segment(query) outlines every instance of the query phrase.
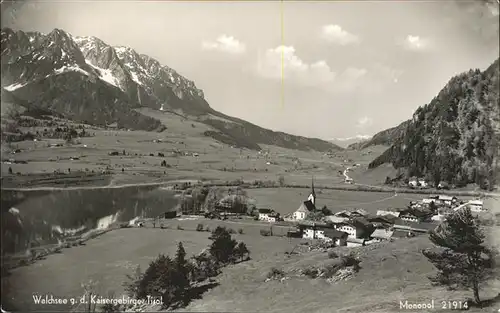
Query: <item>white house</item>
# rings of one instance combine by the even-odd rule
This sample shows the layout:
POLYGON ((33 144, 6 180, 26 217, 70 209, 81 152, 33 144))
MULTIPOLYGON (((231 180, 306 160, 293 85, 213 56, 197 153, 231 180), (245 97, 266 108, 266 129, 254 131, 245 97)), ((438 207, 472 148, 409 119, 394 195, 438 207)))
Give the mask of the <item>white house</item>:
POLYGON ((400 214, 400 219, 404 221, 411 222, 419 222, 419 219, 414 215, 410 213, 406 213, 401 215, 400 214))
POLYGON ((348 234, 334 229, 330 226, 325 224, 319 223, 315 223, 311 225, 298 225, 302 228, 303 238, 306 239, 318 239, 330 242, 334 241, 337 246, 345 246, 348 239, 348 234))
POLYGON ((423 205, 424 204, 436 203, 436 199, 432 198, 424 198, 422 201, 423 205))
POLYGON ((276 222, 279 218, 279 214, 270 209, 259 209, 258 212, 258 219, 262 221, 271 222, 276 222))
POLYGON ((481 212, 485 211, 484 207, 483 206, 483 201, 478 199, 474 200, 472 200, 468 202, 468 206, 471 211, 474 212, 481 212))
POLYGON ((428 184, 425 179, 419 179, 418 182, 419 186, 423 188, 427 188, 428 186, 428 184))
POLYGON ((408 183, 409 186, 412 187, 417 187, 418 185, 418 181, 415 179, 411 179, 408 183))
POLYGON ((357 228, 349 224, 345 223, 341 223, 341 224, 334 225, 335 229, 339 231, 345 232, 348 234, 349 238, 357 238, 358 230, 357 228))

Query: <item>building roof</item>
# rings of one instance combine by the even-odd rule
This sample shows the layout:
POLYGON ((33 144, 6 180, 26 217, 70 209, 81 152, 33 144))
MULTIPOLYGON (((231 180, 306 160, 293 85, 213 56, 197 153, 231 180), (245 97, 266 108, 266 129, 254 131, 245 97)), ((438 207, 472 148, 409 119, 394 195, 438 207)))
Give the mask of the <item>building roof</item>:
POLYGON ((369 220, 371 223, 378 222, 382 223, 395 224, 398 219, 398 217, 390 214, 386 215, 378 215, 369 219, 369 220))
POLYGON ((482 206, 483 205, 483 201, 478 199, 474 199, 476 200, 472 200, 467 203, 473 205, 478 205, 482 206))
POLYGON ((448 201, 452 201, 454 199, 458 199, 455 197, 450 196, 446 195, 439 195, 438 198, 439 200, 448 201))
POLYGON ((261 214, 269 214, 274 212, 271 209, 267 208, 260 208, 259 210, 258 208, 258 213, 261 214))
POLYGON ((392 231, 384 229, 375 229, 375 230, 371 235, 372 238, 387 239, 391 238, 394 232, 395 231, 392 231))
POLYGON ((399 216, 401 212, 396 211, 382 210, 378 210, 376 214, 378 216, 382 216, 391 215, 396 217, 400 217, 399 216))
POLYGON ((347 240, 347 242, 356 243, 363 244, 365 243, 365 239, 355 238, 348 237, 347 240))
POLYGON ((348 233, 329 228, 324 230, 324 236, 333 239, 337 239, 346 238, 348 237, 348 233))
POLYGON ((349 218, 336 216, 334 215, 329 215, 331 216, 327 216, 324 218, 326 222, 329 222, 335 224, 343 223, 349 220, 347 219, 349 218))
POLYGON ((343 210, 334 214, 336 216, 343 217, 341 216, 350 217, 352 215, 351 212, 347 211, 348 210, 343 210))
POLYGON ((392 238, 406 238, 408 234, 409 231, 407 230, 400 229, 396 229, 393 231, 392 238))
POLYGON ((400 221, 402 222, 397 222, 394 226, 395 229, 405 229, 418 231, 425 232, 432 230, 434 230, 438 225, 438 224, 430 222, 424 222, 420 223, 414 222, 410 222, 400 221))
POLYGON ((316 208, 313 202, 309 200, 305 201, 304 201, 302 205, 301 204, 301 208, 303 205, 309 212, 317 210, 316 209, 316 208))

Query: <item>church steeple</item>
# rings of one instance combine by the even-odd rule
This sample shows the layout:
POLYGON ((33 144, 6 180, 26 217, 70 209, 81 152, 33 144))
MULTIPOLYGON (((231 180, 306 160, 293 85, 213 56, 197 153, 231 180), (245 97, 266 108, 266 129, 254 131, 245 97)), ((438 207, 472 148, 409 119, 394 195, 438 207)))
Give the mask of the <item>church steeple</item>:
POLYGON ((314 204, 315 204, 316 196, 314 186, 314 179, 312 176, 311 189, 311 193, 308 198, 308 200, 309 200, 314 204))

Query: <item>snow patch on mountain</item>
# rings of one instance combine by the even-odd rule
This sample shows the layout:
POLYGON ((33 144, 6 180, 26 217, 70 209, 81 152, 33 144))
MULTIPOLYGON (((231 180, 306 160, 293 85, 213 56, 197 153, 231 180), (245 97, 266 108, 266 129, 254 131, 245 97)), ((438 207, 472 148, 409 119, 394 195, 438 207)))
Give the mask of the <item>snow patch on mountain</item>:
POLYGON ((69 66, 65 65, 58 69, 57 69, 54 71, 55 75, 62 74, 62 73, 74 71, 79 72, 87 76, 89 76, 89 73, 86 71, 77 66, 69 66))
POLYGON ((29 83, 15 83, 10 85, 2 88, 6 89, 5 90, 9 91, 13 91, 22 87, 26 86, 29 83))
POLYGON ((130 70, 129 72, 130 72, 132 80, 135 82, 140 85, 144 85, 140 82, 140 80, 138 76, 134 71, 130 70))
POLYGON ((104 69, 92 64, 89 60, 86 60, 86 63, 96 69, 100 75, 100 79, 116 87, 121 88, 118 80, 113 74, 111 70, 107 69, 104 69))

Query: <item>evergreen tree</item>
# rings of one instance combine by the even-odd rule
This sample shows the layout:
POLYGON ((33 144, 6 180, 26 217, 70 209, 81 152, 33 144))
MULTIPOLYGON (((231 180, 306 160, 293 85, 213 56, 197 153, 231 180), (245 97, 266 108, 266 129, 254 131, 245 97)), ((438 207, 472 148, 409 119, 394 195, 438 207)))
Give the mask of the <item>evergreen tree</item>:
POLYGON ((430 277, 432 283, 438 285, 445 285, 452 289, 463 288, 468 289, 472 289, 475 302, 481 307, 481 303, 479 293, 481 284, 487 279, 492 276, 493 263, 494 259, 492 251, 484 245, 484 235, 478 224, 478 219, 472 215, 470 209, 466 208, 458 211, 448 216, 446 221, 441 224, 430 235, 430 240, 440 248, 436 251, 428 249, 422 252, 434 265, 438 271, 437 275, 430 277))
POLYGON ((212 233, 211 237, 212 243, 209 249, 211 254, 215 259, 217 263, 226 264, 234 260, 234 254, 237 243, 234 239, 231 238, 231 235, 225 227, 218 226, 212 233))
POLYGON ((190 269, 190 265, 186 258, 186 253, 183 247, 182 242, 179 242, 177 251, 175 257, 175 279, 176 297, 181 298, 185 295, 185 291, 189 288, 190 282, 189 277, 190 269))

